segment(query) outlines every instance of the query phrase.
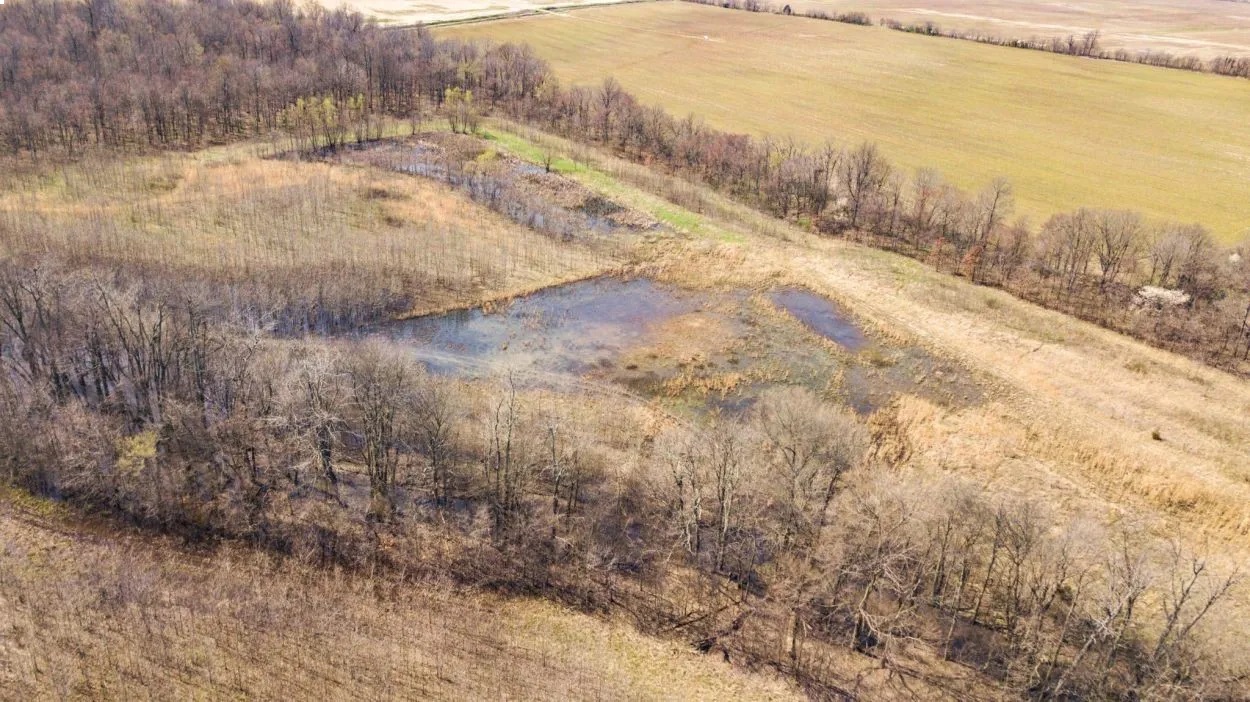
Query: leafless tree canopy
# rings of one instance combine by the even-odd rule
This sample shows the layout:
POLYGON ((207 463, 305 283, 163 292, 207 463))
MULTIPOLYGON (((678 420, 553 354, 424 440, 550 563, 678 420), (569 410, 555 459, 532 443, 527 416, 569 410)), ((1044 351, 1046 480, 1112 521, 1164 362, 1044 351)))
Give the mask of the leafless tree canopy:
MULTIPOLYGON (((25 254, 0 261, 0 474, 7 483, 192 539, 240 539, 313 562, 415 575, 434 572, 474 585, 548 595, 587 609, 629 612, 640 627, 796 676, 817 698, 844 695, 835 662, 845 655, 869 656, 904 685, 919 678, 917 659, 965 667, 1009 695, 1046 699, 1240 698, 1247 676, 1210 644, 1241 575, 1218 558, 1125 526, 1107 530, 958 482, 912 480, 898 430, 886 421, 870 427, 806 389, 775 388, 743 416, 648 422, 616 407, 607 420, 591 399, 538 391, 509 376, 476 383, 434 376, 391 346, 293 335, 368 324, 405 308, 404 292, 420 286, 393 269, 349 271, 368 286, 329 283, 315 271, 286 280, 153 269, 78 250, 67 256, 25 254)), ((929 171, 900 173, 871 145, 814 147, 730 134, 641 105, 614 80, 592 87, 561 87, 526 47, 437 41, 424 32, 388 32, 350 12, 295 8, 288 2, 195 3, 21 0, 0 9, 0 136, 12 160, 204 145, 265 134, 301 150, 334 149, 380 136, 382 119, 420 120, 436 108, 456 131, 473 132, 491 111, 667 168, 813 231, 854 237, 1235 369, 1250 353, 1250 275, 1199 226, 1149 222, 1132 212, 1083 209, 1056 215, 1035 230, 1012 215, 1012 186, 1000 179, 970 197, 929 171)), ((34 240, 51 232, 24 222, 34 240)))
POLYGON ((595 607, 625 606, 649 629, 683 632, 703 647, 789 672, 817 691, 829 683, 831 652, 842 649, 873 657, 906 678, 917 645, 982 672, 1018 694, 1037 697, 1234 695, 1237 683, 1206 643, 1240 574, 1208 556, 1131 529, 1103 530, 1081 520, 1064 524, 1030 501, 998 498, 959 482, 917 483, 895 468, 905 458, 886 450, 889 422, 871 431, 860 420, 802 388, 774 388, 744 416, 672 426, 650 440, 642 426, 607 428, 503 377, 483 385, 430 376, 407 356, 382 344, 272 341, 198 299, 134 285, 123 289, 86 273, 5 267, 0 273, 5 371, 0 387, 0 447, 6 481, 193 538, 240 538, 319 561, 439 572, 474 582, 552 594, 595 607), (701 584, 694 599, 669 589, 692 573, 701 584))

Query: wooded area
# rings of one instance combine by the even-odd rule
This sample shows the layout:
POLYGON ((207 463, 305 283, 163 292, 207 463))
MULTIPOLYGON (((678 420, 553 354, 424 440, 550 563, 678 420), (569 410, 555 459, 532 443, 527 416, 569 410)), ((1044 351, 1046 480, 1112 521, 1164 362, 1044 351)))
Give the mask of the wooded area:
POLYGON ((915 675, 916 656, 932 655, 976 668, 1016 693, 1037 698, 1236 695, 1238 681, 1210 646, 1205 628, 1240 577, 1178 544, 1162 543, 1131 524, 1111 529, 1080 519, 1057 531, 1047 510, 1026 499, 995 498, 957 479, 920 484, 889 469, 911 449, 884 412, 865 425, 800 388, 776 389, 742 419, 715 419, 703 426, 671 425, 650 441, 617 410, 550 401, 506 377, 487 385, 431 377, 405 353, 383 346, 280 342, 241 332, 246 320, 220 318, 210 302, 133 281, 121 288, 81 272, 21 269, 6 264, 0 289, 9 373, 0 387, 0 453, 9 482, 193 538, 239 538, 323 564, 441 575, 509 590, 544 593, 592 609, 625 609, 649 632, 681 632, 739 662, 769 664, 794 675, 818 696, 839 697, 831 672, 838 648, 870 655, 895 672, 915 675))
POLYGON ((382 117, 420 121, 448 100, 453 129, 473 129, 479 114, 492 110, 578 140, 606 145, 637 161, 655 164, 706 183, 769 212, 832 233, 847 233, 1029 299, 1242 374, 1250 357, 1250 273, 1240 251, 1222 249, 1198 224, 1147 221, 1132 212, 1076 210, 1036 226, 1012 218, 1011 185, 1000 179, 974 195, 958 191, 933 171, 899 172, 870 144, 818 147, 720 132, 691 117, 680 119, 642 104, 611 78, 596 87, 559 87, 545 63, 526 47, 436 40, 424 31, 388 32, 348 12, 296 11, 288 4, 172 5, 158 1, 122 5, 103 0, 80 7, 57 2, 22 2, 6 7, 0 34, 9 50, 0 59, 4 141, 12 152, 73 154, 94 144, 115 148, 188 147, 264 134, 289 133, 297 148, 333 147, 379 136, 382 117))
MULTIPOLYGON (((947 681, 925 677, 919 661, 966 665, 1013 695, 1038 699, 1239 697, 1246 672, 1231 669, 1210 631, 1240 574, 1127 521, 1112 529, 1081 519, 1056 530, 1047 510, 1026 499, 993 497, 959 480, 918 484, 891 471, 912 450, 888 408, 863 421, 796 387, 771 390, 749 413, 696 424, 629 414, 619 407, 556 401, 508 376, 489 383, 439 379, 393 347, 297 334, 368 325, 402 311, 427 282, 378 257, 348 271, 356 285, 317 285, 318 270, 238 280, 206 268, 158 271, 84 249, 6 257, 0 272, 0 460, 7 481, 194 539, 237 538, 321 564, 387 570, 410 578, 437 571, 469 584, 548 595, 590 610, 628 611, 645 631, 686 636, 707 651, 792 674, 817 698, 845 697, 836 675, 837 657, 852 651, 942 690, 947 681), (360 286, 385 280, 374 297, 360 286)), ((295 9, 290 3, 30 0, 0 9, 0 127, 12 163, 173 148, 271 135, 307 152, 380 137, 387 120, 422 121, 437 111, 457 131, 473 131, 490 110, 706 183, 758 208, 828 234, 856 237, 1234 370, 1250 356, 1250 293, 1246 265, 1195 225, 1148 222, 1130 211, 1076 209, 1034 227, 1011 218, 1011 184, 999 179, 975 195, 961 193, 932 171, 899 174, 872 145, 812 147, 727 133, 644 106, 610 79, 595 87, 560 87, 530 49, 436 40, 424 31, 386 31, 350 12, 295 9)), ((53 234, 46 224, 7 218, 3 234, 30 242, 53 234)))

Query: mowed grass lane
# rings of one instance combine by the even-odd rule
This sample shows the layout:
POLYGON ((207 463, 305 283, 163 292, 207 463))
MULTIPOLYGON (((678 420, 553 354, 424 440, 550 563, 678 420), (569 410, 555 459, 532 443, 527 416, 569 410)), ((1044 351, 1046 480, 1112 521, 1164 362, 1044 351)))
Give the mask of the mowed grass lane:
POLYGON ((723 129, 795 138, 808 143, 876 141, 894 162, 908 170, 934 166, 959 187, 975 191, 1000 174, 1015 185, 1018 212, 1039 220, 1055 212, 1082 206, 1135 208, 1151 216, 1203 223, 1227 243, 1250 235, 1250 81, 1134 65, 1061 56, 808 19, 741 12, 675 1, 598 8, 440 29, 439 35, 530 42, 566 82, 592 84, 611 74, 644 101, 659 103, 679 114, 692 112, 723 129))

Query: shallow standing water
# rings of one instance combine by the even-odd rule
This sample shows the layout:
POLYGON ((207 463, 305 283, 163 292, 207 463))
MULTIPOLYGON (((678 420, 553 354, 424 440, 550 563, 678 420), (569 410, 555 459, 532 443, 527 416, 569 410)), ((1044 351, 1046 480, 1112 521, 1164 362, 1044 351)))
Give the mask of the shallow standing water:
POLYGON ((785 310, 818 334, 853 352, 860 350, 868 344, 868 339, 848 315, 830 300, 802 288, 784 288, 770 293, 769 297, 772 302, 785 310))
POLYGON ((493 313, 479 308, 408 320, 387 326, 382 332, 396 341, 410 342, 415 352, 435 372, 460 372, 473 367, 524 367, 538 370, 579 374, 615 361, 625 349, 643 343, 656 325, 674 317, 696 311, 705 303, 700 295, 666 287, 646 279, 599 278, 546 289, 515 300, 493 313))
POLYGON ((869 414, 902 393, 922 395, 947 405, 974 402, 979 393, 965 372, 917 347, 873 342, 836 303, 802 288, 784 288, 765 293, 766 299, 801 323, 811 334, 757 311, 746 290, 712 292, 685 290, 648 280, 605 277, 548 288, 495 307, 477 308, 389 323, 372 331, 404 345, 434 373, 479 376, 514 370, 541 384, 569 382, 625 388, 638 394, 734 414, 747 411, 762 391, 775 384, 796 384, 838 397, 858 413, 869 414), (839 353, 812 338, 815 334, 830 340, 848 353, 839 353))

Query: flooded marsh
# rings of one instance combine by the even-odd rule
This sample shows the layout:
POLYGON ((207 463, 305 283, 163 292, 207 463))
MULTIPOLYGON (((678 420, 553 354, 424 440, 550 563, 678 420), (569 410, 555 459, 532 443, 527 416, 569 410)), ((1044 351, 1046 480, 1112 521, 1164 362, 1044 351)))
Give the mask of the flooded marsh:
POLYGON ((964 405, 978 401, 976 387, 965 371, 919 347, 901 345, 874 337, 832 301, 802 288, 767 289, 691 290, 643 278, 602 277, 549 288, 504 303, 387 323, 371 332, 406 347, 434 373, 481 377, 508 372, 541 384, 573 379, 618 388, 681 410, 743 412, 766 387, 779 384, 801 385, 863 413, 870 413, 901 393, 920 395, 946 405, 964 405))

